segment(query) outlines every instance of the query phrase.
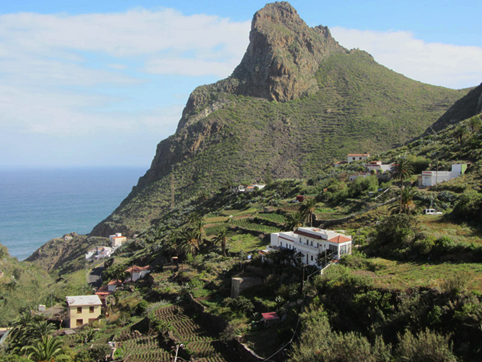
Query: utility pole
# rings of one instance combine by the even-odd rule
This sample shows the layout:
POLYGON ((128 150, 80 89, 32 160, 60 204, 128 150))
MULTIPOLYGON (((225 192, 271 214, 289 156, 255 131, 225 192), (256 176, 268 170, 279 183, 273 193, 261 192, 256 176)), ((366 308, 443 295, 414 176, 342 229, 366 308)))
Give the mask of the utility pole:
POLYGON ((301 293, 303 296, 304 282, 304 278, 305 266, 303 263, 302 268, 302 274, 301 289, 301 293))

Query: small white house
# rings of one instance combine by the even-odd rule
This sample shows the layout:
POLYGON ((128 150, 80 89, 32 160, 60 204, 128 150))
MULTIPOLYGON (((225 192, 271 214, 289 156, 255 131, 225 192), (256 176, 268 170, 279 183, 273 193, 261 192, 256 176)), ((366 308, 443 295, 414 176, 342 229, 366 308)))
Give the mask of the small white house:
POLYGON ((118 247, 122 245, 123 243, 127 241, 127 237, 123 236, 122 235, 121 233, 117 233, 113 235, 110 235, 109 237, 112 247, 118 247))
POLYGON ((354 161, 365 160, 370 157, 370 154, 366 153, 362 153, 364 154, 348 154, 347 157, 347 162, 349 163, 354 161))
POLYGON ((433 186, 439 183, 447 181, 460 176, 464 174, 467 168, 467 164, 452 164, 452 171, 423 171, 418 181, 420 186, 428 187, 433 186))
POLYGON ((351 236, 346 235, 329 230, 310 227, 302 227, 293 232, 287 232, 271 233, 271 247, 280 248, 287 248, 303 254, 303 263, 309 265, 316 265, 317 256, 321 253, 334 254, 334 259, 340 259, 343 254, 351 254, 352 248, 352 240, 351 236))
POLYGON ((151 271, 149 266, 141 267, 134 265, 126 270, 127 273, 128 271, 131 275, 131 281, 135 282, 136 281, 139 279, 143 278, 146 274, 150 273, 151 271))
POLYGON ((383 164, 382 161, 373 161, 366 164, 365 165, 366 169, 369 171, 374 171, 383 173, 383 172, 391 170, 391 169, 393 166, 393 164, 383 164))
POLYGON ((265 188, 266 185, 262 184, 251 184, 253 185, 248 185, 246 188, 246 192, 252 192, 256 190, 260 190, 264 188, 265 188))
POLYGON ((364 172, 361 173, 357 173, 349 176, 349 181, 353 181, 357 178, 360 177, 365 178, 371 174, 364 172))

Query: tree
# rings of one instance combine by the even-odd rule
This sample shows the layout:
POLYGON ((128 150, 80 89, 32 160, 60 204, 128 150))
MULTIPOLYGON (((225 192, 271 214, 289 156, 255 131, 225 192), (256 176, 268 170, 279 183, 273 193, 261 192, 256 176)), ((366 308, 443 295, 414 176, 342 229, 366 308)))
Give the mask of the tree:
POLYGON ((400 212, 409 215, 411 214, 411 212, 415 207, 416 206, 413 200, 416 195, 417 195, 417 191, 411 187, 404 188, 401 194, 401 207, 400 212))
POLYGON ((302 213, 298 212, 294 212, 287 215, 285 225, 288 230, 291 231, 295 230, 303 224, 304 216, 302 213))
MULTIPOLYGON (((398 162, 393 165, 392 170, 392 177, 400 179, 400 187, 401 193, 402 195, 403 191, 403 183, 404 179, 407 179, 412 175, 413 171, 413 167, 411 163, 407 158, 402 157, 400 158, 399 158, 398 162)), ((400 212, 402 212, 402 196, 401 194, 400 196, 400 212)))
POLYGON ((302 213, 304 217, 309 219, 310 223, 310 226, 312 226, 313 216, 313 214, 315 210, 317 202, 315 198, 310 198, 312 199, 306 199, 304 203, 300 206, 300 213, 302 213))
POLYGON ((36 344, 29 346, 25 346, 22 350, 28 353, 28 357, 34 361, 38 362, 49 361, 55 361, 55 357, 59 356, 63 353, 62 342, 59 340, 51 336, 43 336, 36 344))
POLYGON ((198 233, 195 229, 187 229, 184 235, 185 239, 185 243, 181 246, 182 250, 187 254, 189 253, 193 255, 194 256, 196 255, 196 251, 200 249, 200 241, 198 233))
POLYGON ((221 245, 222 250, 222 254, 225 258, 227 256, 226 253, 226 246, 228 238, 227 237, 227 228, 223 228, 219 233, 214 240, 215 244, 220 245, 221 245))
POLYGON ((464 140, 464 139, 468 133, 468 129, 466 125, 458 124, 454 130, 453 133, 454 138, 456 138, 456 139, 460 145, 462 145, 464 140))
POLYGON ((470 117, 468 124, 471 129, 473 132, 477 132, 482 128, 481 115, 477 115, 471 118, 470 117))

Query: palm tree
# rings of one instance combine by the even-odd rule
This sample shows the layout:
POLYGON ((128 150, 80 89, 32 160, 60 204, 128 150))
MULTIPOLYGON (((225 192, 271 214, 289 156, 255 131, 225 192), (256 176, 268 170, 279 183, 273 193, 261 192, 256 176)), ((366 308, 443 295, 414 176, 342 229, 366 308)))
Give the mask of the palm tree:
POLYGON ((398 159, 398 163, 395 163, 392 168, 392 177, 401 179, 400 180, 400 188, 401 192, 400 199, 400 212, 402 212, 402 202, 403 184, 403 180, 408 178, 412 175, 413 171, 413 167, 411 163, 408 159, 404 157, 401 157, 398 159))
POLYGON ((194 257, 196 253, 196 251, 200 249, 200 241, 198 231, 194 229, 188 229, 185 233, 185 237, 186 243, 181 246, 181 247, 186 254, 191 253, 194 257))
POLYGON ((223 228, 219 233, 214 240, 214 243, 218 245, 221 245, 222 250, 222 254, 225 258, 226 256, 226 246, 228 238, 227 237, 227 228, 223 228))
POLYGON ((302 226, 304 218, 305 218, 303 214, 299 212, 295 212, 287 215, 285 224, 287 229, 291 231, 295 230, 299 227, 302 226))
POLYGON ((471 118, 470 119, 468 123, 469 126, 473 132, 478 132, 482 127, 481 117, 482 116, 478 115, 471 118))
POLYGON ((22 350, 28 352, 28 358, 36 362, 54 362, 56 357, 61 355, 63 351, 62 345, 61 341, 51 336, 43 336, 36 344, 29 346, 25 346, 22 350))
POLYGON ((453 132, 453 136, 457 139, 458 142, 461 146, 463 143, 464 139, 468 133, 468 129, 467 126, 459 124, 454 130, 453 132))
POLYGON ((41 316, 37 315, 33 315, 31 311, 25 308, 12 323, 12 329, 9 335, 10 350, 18 352, 25 346, 30 344, 36 339, 41 337, 38 326, 45 319, 41 316))
POLYGON ((311 198, 313 199, 306 199, 304 205, 303 203, 300 207, 300 211, 304 216, 307 219, 309 215, 310 225, 311 227, 312 225, 313 213, 314 213, 316 206, 317 202, 315 198, 311 198))
POLYGON ((410 215, 411 211, 415 208, 415 204, 413 200, 415 195, 417 195, 417 191, 411 187, 407 187, 402 191, 401 196, 401 203, 402 207, 400 211, 409 215, 410 215))

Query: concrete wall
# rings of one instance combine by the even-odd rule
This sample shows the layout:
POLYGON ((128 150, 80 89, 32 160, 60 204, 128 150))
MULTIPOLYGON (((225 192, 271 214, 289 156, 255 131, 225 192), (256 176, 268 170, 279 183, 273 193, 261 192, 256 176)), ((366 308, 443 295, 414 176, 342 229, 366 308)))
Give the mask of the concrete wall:
POLYGON ((231 297, 234 298, 238 297, 242 291, 250 287, 262 284, 262 280, 259 278, 246 277, 244 278, 232 278, 232 280, 231 297))

